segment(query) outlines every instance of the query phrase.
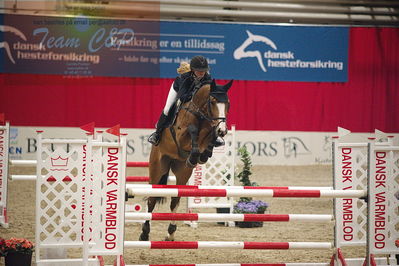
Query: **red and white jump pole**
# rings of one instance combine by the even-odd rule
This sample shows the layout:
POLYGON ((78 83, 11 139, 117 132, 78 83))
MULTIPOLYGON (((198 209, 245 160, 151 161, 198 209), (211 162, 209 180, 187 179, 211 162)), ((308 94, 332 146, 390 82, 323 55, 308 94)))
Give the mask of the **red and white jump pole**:
MULTIPOLYGON (((16 166, 34 167, 38 164, 36 160, 10 160, 10 164, 16 166)), ((32 181, 36 180, 36 175, 11 175, 11 180, 24 181, 32 181)), ((127 176, 126 178, 126 182, 133 182, 131 183, 140 182, 149 182, 149 177, 147 176, 127 176)), ((133 162, 128 162, 126 163, 126 167, 134 167, 138 168, 141 167, 148 167, 150 163, 146 162, 135 162, 131 161, 133 162)), ((177 181, 176 180, 175 176, 169 176, 169 181, 173 182, 177 181)), ((48 180, 51 181, 55 181, 53 180, 48 180)))
POLYGON ((19 166, 35 166, 37 165, 37 161, 35 160, 10 160, 10 164, 12 165, 19 166))
POLYGON ((142 196, 165 197, 169 196, 172 197, 257 197, 255 196, 264 197, 282 197, 321 198, 358 198, 367 196, 367 192, 363 190, 299 190, 277 189, 259 189, 257 188, 251 189, 189 189, 169 188, 171 189, 163 188, 129 188, 129 194, 136 196, 142 196))
POLYGON ((300 214, 234 214, 200 213, 126 213, 125 218, 133 219, 138 220, 152 220, 165 221, 169 220, 182 221, 192 221, 209 222, 246 221, 279 222, 288 222, 292 221, 311 222, 329 222, 333 221, 333 215, 300 214))
MULTIPOLYGON (((22 166, 35 166, 37 165, 37 161, 35 160, 10 160, 11 165, 22 166)), ((149 166, 149 162, 127 162, 126 165, 126 167, 147 167, 149 166)))
MULTIPOLYGON (((20 181, 35 181, 36 179, 36 175, 11 175, 11 180, 20 181)), ((149 177, 147 176, 127 176, 126 178, 126 182, 133 182, 131 183, 140 182, 147 182, 149 181, 149 177)), ((169 181, 173 182, 177 181, 176 180, 175 176, 169 176, 168 179, 169 181)), ((56 180, 54 180, 50 178, 48 181, 50 182, 56 180)), ((63 180, 66 181, 71 181, 69 180, 63 180)))
MULTIPOLYGON (((144 264, 138 265, 124 264, 124 266, 331 266, 331 264, 329 263, 254 263, 246 264, 228 263, 224 263, 222 264, 144 264)), ((112 265, 108 265, 106 266, 110 266, 112 265)))
POLYGON ((250 242, 228 241, 124 241, 124 248, 162 249, 209 249, 207 248, 216 249, 222 248, 231 249, 252 249, 263 250, 280 249, 284 250, 293 249, 330 249, 334 246, 329 242, 250 242))
POLYGON ((149 162, 127 162, 126 165, 126 167, 149 167, 149 162))
MULTIPOLYGON (((126 182, 132 182, 130 183, 141 182, 149 182, 149 176, 127 176, 126 178, 126 182)), ((175 182, 176 182, 176 177, 174 176, 168 176, 168 181, 175 182)))
POLYGON ((202 185, 166 185, 146 184, 127 184, 126 188, 138 188, 149 189, 154 188, 158 189, 163 188, 168 189, 172 188, 183 189, 278 189, 301 190, 331 190, 334 188, 330 187, 305 187, 297 186, 299 187, 291 186, 285 186, 281 187, 275 186, 256 186, 258 187, 250 186, 218 186, 208 185, 210 186, 202 185))

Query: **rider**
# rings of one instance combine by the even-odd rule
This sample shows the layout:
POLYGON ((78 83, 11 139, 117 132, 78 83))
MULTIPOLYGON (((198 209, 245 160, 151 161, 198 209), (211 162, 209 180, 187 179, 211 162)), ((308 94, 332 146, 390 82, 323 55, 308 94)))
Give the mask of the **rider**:
MULTIPOLYGON (((170 88, 166 102, 160 117, 156 125, 156 131, 149 136, 148 141, 154 145, 158 145, 160 141, 162 131, 169 126, 169 122, 168 116, 172 106, 176 103, 177 99, 180 99, 182 103, 189 101, 192 95, 192 93, 201 87, 205 84, 210 84, 212 80, 210 74, 208 73, 209 69, 208 62, 205 57, 199 55, 193 57, 190 62, 190 71, 183 73, 182 69, 184 69, 184 64, 181 64, 178 70, 179 76, 175 79, 170 88)), ((218 138, 216 141, 215 146, 220 146, 224 144, 224 141, 218 138)))

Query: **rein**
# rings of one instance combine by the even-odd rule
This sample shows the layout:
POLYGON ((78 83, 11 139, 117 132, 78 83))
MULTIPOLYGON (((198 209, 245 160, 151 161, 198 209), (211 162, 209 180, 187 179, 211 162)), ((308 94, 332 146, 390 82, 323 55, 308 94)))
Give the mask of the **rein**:
POLYGON ((209 122, 211 122, 215 120, 220 120, 219 124, 226 121, 226 117, 212 117, 211 108, 211 101, 209 96, 208 99, 206 103, 207 105, 207 113, 209 114, 205 114, 202 110, 201 112, 201 108, 196 105, 193 101, 193 100, 190 101, 190 105, 187 107, 183 107, 181 108, 191 113, 196 116, 199 120, 205 120, 209 122), (194 108, 195 109, 190 108, 193 104, 194 108))

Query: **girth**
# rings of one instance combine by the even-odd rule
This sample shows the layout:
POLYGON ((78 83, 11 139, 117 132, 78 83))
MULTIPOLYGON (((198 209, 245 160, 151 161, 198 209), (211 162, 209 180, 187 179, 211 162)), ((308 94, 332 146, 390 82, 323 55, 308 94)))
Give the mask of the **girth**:
POLYGON ((176 137, 176 133, 172 124, 169 128, 170 131, 173 139, 177 148, 178 154, 181 157, 185 159, 187 159, 190 154, 190 151, 188 151, 182 150, 177 141, 176 137))

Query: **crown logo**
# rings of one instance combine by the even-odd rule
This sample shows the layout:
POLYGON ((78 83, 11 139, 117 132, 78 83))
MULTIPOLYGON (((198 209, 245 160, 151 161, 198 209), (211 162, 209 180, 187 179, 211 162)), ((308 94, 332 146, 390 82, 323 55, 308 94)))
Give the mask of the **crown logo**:
POLYGON ((63 158, 60 156, 56 158, 51 158, 51 165, 54 167, 66 167, 68 163, 68 159, 70 158, 63 158))

